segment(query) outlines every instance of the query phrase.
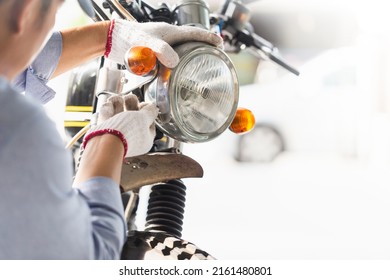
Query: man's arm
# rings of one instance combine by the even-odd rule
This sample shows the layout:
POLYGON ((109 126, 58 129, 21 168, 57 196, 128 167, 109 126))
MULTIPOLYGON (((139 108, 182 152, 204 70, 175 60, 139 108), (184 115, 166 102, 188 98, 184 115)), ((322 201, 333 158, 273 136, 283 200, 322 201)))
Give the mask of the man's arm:
POLYGON ((60 32, 54 32, 50 39, 40 53, 29 67, 14 79, 13 84, 18 90, 31 96, 43 103, 50 101, 55 95, 55 91, 46 85, 49 80, 67 71, 93 59, 103 55, 105 50, 107 39, 107 35, 110 21, 89 24, 85 26, 70 28, 60 32))
POLYGON ((86 25, 81 27, 71 28, 61 31, 62 37, 62 52, 57 67, 53 73, 52 78, 57 76, 73 68, 98 57, 103 56, 106 48, 107 37, 110 24, 109 20, 86 25))
POLYGON ((54 90, 46 85, 48 81, 57 67, 62 51, 62 37, 60 32, 54 32, 49 40, 30 66, 17 76, 11 83, 16 87, 18 91, 23 92, 27 95, 32 96, 33 98, 38 100, 42 103, 46 103, 56 96, 54 90))
POLYGON ((77 185, 91 178, 100 176, 112 178, 119 185, 120 181, 122 162, 124 151, 124 147, 121 140, 116 136, 110 134, 106 134, 101 136, 92 138, 89 142, 88 148, 84 150, 82 158, 75 179, 74 184, 77 185))

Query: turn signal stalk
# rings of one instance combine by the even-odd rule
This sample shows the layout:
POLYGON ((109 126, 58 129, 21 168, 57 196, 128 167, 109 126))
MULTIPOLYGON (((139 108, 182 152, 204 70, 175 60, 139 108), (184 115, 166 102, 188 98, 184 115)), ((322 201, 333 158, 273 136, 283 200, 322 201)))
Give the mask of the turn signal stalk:
POLYGON ((246 133, 252 130, 255 124, 255 118, 252 112, 249 110, 245 108, 238 108, 236 112, 236 114, 229 128, 231 131, 237 134, 241 134, 246 133))

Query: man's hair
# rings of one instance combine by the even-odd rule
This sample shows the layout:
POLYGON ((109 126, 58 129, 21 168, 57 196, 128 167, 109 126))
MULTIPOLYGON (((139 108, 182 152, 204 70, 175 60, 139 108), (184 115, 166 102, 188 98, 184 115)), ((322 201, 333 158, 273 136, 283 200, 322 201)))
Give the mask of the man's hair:
MULTIPOLYGON (((42 15, 46 13, 50 7, 53 1, 51 0, 41 0, 41 13, 42 15)), ((3 0, 0 0, 1 1, 3 0)))
MULTIPOLYGON (((40 0, 40 6, 39 17, 36 23, 38 27, 44 22, 45 16, 47 12, 51 6, 53 1, 51 0, 40 0)), ((22 7, 23 4, 24 6, 24 1, 14 0, 0 0, 0 5, 2 5, 8 2, 11 2, 11 9, 12 9, 16 12, 17 12, 21 11, 22 7)), ((16 28, 16 23, 15 19, 11 18, 9 18, 9 28, 13 30, 16 28)))
MULTIPOLYGON (((53 1, 51 0, 41 0, 41 13, 42 15, 47 12, 51 5, 53 1)), ((0 0, 0 4, 1 4, 6 1, 8 0, 0 0)))

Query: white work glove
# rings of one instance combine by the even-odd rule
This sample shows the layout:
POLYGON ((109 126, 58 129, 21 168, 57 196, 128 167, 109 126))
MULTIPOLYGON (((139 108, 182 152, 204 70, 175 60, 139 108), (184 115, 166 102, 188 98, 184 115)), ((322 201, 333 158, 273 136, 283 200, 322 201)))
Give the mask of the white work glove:
POLYGON ((85 148, 89 140, 95 136, 97 136, 108 133, 118 136, 123 142, 125 149, 125 157, 135 156, 147 153, 151 149, 155 135, 155 127, 154 122, 158 114, 158 109, 154 104, 148 103, 139 103, 137 96, 130 94, 123 97, 116 95, 111 97, 101 106, 98 117, 97 125, 91 127, 91 128, 84 137, 83 147, 85 148))
POLYGON ((183 43, 189 41, 198 41, 207 43, 222 48, 223 44, 222 38, 216 34, 198 27, 188 26, 177 26, 162 22, 153 22, 141 23, 119 19, 116 19, 111 22, 111 26, 109 32, 105 56, 109 59, 120 64, 124 64, 124 58, 125 54, 131 47, 138 46, 143 46, 148 47, 153 50, 157 58, 162 64, 168 68, 173 68, 179 63, 179 58, 177 54, 171 46, 179 43, 183 43))

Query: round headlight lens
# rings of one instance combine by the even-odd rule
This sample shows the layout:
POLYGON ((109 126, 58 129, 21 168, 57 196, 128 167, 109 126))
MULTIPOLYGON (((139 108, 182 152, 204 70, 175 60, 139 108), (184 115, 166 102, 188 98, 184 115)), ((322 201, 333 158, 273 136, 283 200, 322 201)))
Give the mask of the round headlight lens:
POLYGON ((189 56, 179 66, 172 82, 174 113, 177 116, 179 124, 190 134, 195 136, 199 134, 203 135, 217 132, 225 124, 229 117, 237 98, 232 94, 235 90, 232 78, 231 70, 225 62, 218 56, 213 53, 203 52, 193 57, 189 56))
POLYGON ((169 81, 156 83, 160 85, 155 87, 156 92, 152 95, 156 97, 156 101, 159 108, 170 107, 169 118, 164 110, 164 118, 160 118, 157 122, 160 128, 171 137, 178 140, 186 142, 202 142, 211 140, 227 129, 234 117, 237 108, 238 100, 238 79, 233 64, 225 53, 218 48, 200 43, 190 44, 186 44, 175 48, 180 57, 180 63, 170 72, 169 81), (165 92, 168 98, 162 98, 160 94, 165 92), (162 85, 166 85, 165 90, 162 89, 162 85))

